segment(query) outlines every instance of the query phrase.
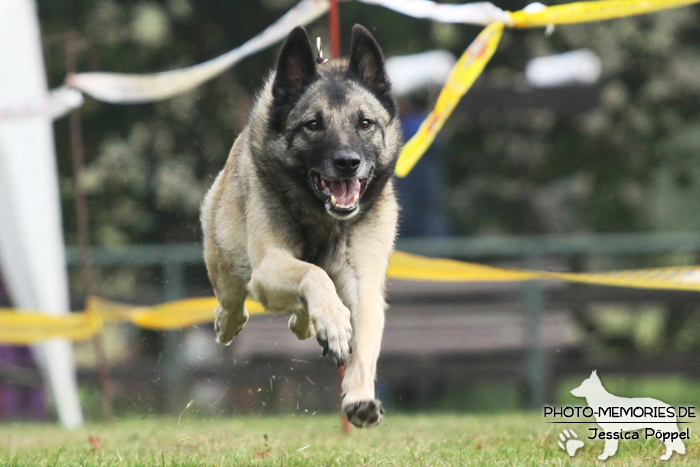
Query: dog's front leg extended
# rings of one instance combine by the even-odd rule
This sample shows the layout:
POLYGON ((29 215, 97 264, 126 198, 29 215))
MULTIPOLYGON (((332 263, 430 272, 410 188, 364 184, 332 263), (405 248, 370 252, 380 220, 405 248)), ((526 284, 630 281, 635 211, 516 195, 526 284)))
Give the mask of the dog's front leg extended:
POLYGON ((353 341, 353 351, 347 367, 342 385, 342 409, 350 422, 359 427, 375 426, 380 423, 383 412, 380 402, 375 395, 375 382, 376 368, 381 346, 384 325, 386 304, 384 298, 385 285, 389 259, 393 246, 397 221, 397 206, 391 192, 376 204, 375 222, 368 222, 360 225, 351 238, 348 254, 349 265, 355 281, 346 279, 341 287, 347 297, 346 302, 352 307, 353 341))
POLYGON ((365 287, 360 286, 360 299, 353 311, 352 317, 353 331, 353 349, 343 381, 342 386, 343 397, 342 404, 343 411, 351 423, 358 427, 365 427, 374 426, 380 423, 383 412, 380 401, 375 398, 375 382, 376 366, 380 351, 384 322, 385 303, 383 296, 383 277, 379 277, 376 283, 364 283, 365 287))
POLYGON ((341 301, 329 276, 318 266, 296 259, 288 252, 279 248, 269 248, 253 266, 251 281, 249 287, 251 294, 269 310, 299 310, 300 301, 302 306, 299 316, 290 320, 290 327, 298 325, 301 333, 308 322, 312 324, 318 341, 324 348, 324 356, 327 352, 340 363, 344 362, 348 357, 352 332, 349 310, 341 301))

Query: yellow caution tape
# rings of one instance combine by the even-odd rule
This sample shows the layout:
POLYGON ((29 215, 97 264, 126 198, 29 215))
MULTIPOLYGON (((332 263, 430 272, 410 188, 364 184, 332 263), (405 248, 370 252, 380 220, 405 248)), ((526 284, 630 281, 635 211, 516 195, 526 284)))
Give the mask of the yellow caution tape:
MULTIPOLYGON (((483 70, 497 48, 504 26, 503 22, 494 22, 485 28, 467 49, 453 69, 439 96, 433 111, 427 116, 416 133, 403 147, 394 173, 399 177, 405 177, 413 168, 427 150, 463 95, 467 92, 483 70)), ((603 0, 535 8, 530 7, 514 12, 507 12, 509 19, 507 26, 517 28, 546 27, 550 25, 596 21, 636 15, 698 3, 700 0, 603 0)))
POLYGON ((390 259, 388 273, 388 278, 404 280, 452 282, 487 282, 522 281, 540 278, 537 272, 506 269, 448 259, 430 258, 397 251, 393 253, 390 259))
MULTIPOLYGON (((138 308, 133 311, 129 318, 132 323, 142 328, 157 330, 166 330, 179 329, 213 321, 215 308, 220 304, 215 297, 203 297, 167 303, 150 307, 138 308)), ((258 303, 248 299, 245 304, 250 315, 264 313, 263 307, 258 303)))
POLYGON ((528 9, 510 13, 512 22, 507 25, 516 28, 545 27, 549 25, 566 24, 606 20, 648 13, 661 10, 685 6, 696 3, 700 0, 607 0, 601 1, 580 2, 547 7, 540 10, 528 9))
POLYGON ((129 315, 135 307, 133 305, 114 302, 105 300, 95 297, 89 297, 86 306, 86 311, 90 312, 94 312, 98 314, 102 317, 103 322, 108 324, 124 322, 129 320, 129 315))
POLYGON ((90 312, 72 313, 56 316, 43 314, 37 311, 31 311, 0 308, 0 343, 14 345, 25 345, 60 337, 72 340, 81 340, 91 337, 102 329, 103 325, 102 316, 98 313, 90 312))
POLYGON ((565 273, 539 272, 540 277, 557 280, 595 285, 611 286, 631 288, 676 290, 683 291, 700 291, 700 267, 696 266, 684 267, 640 270, 620 271, 594 274, 590 273, 565 273))
MULTIPOLYGON (((219 304, 215 297, 201 297, 171 302, 149 307, 137 307, 91 298, 86 311, 58 316, 51 316, 35 312, 20 313, 15 309, 0 309, 0 344, 26 345, 57 337, 78 340, 89 338, 102 329, 104 323, 130 322, 143 328, 155 330, 168 330, 179 329, 213 321, 215 309, 219 304)), ((610 286, 635 288, 700 291, 700 266, 608 272, 604 273, 571 273, 508 269, 446 259, 430 258, 395 251, 390 260, 388 274, 391 279, 452 282, 515 282, 545 279, 610 286)), ((248 299, 245 306, 251 315, 264 313, 264 308, 258 303, 248 299)))
POLYGON ((395 171, 397 176, 404 177, 408 174, 431 144, 463 95, 467 92, 478 77, 496 50, 504 29, 504 23, 496 22, 486 27, 471 44, 460 58, 453 68, 439 96, 434 109, 423 122, 417 132, 404 146, 399 157, 395 171))
MULTIPOLYGON (((102 329, 104 322, 113 323, 129 321, 144 328, 162 330, 177 329, 212 321, 218 302, 215 297, 204 297, 139 308, 93 298, 89 300, 87 311, 54 316, 31 312, 0 308, 0 344, 26 345, 57 337, 78 340, 89 338, 102 329)), ((700 291, 700 267, 671 268, 591 274, 562 273, 505 269, 444 259, 428 258, 397 252, 390 259, 388 276, 395 279, 435 281, 521 281, 539 279, 550 279, 609 286, 700 291)), ((488 25, 467 49, 453 69, 439 96, 434 109, 402 150, 396 168, 396 175, 403 177, 407 175, 430 145, 461 98, 471 87, 497 49, 505 24, 499 21, 488 25)), ((523 28, 603 20, 641 14, 698 3, 700 0, 604 0, 538 8, 530 8, 507 14, 509 27, 523 28)), ((259 303, 248 300, 245 305, 251 315, 265 312, 259 303)))
POLYGON ((630 288, 700 291, 700 266, 618 271, 599 273, 575 273, 540 271, 501 268, 453 260, 430 258, 400 252, 396 252, 391 256, 388 277, 395 279, 452 282, 503 282, 526 281, 538 279, 545 279, 605 286, 625 287, 630 288))
MULTIPOLYGON (((203 297, 186 299, 152 306, 138 307, 131 305, 107 301, 93 297, 88 302, 88 311, 99 313, 106 323, 125 322, 130 322, 142 328, 154 330, 168 330, 179 329, 213 321, 214 317, 214 311, 219 304, 217 297, 203 297)), ((252 300, 246 300, 246 308, 250 315, 261 314, 265 312, 264 308, 259 303, 252 300)), ((2 323, 0 314, 0 325, 2 323)))

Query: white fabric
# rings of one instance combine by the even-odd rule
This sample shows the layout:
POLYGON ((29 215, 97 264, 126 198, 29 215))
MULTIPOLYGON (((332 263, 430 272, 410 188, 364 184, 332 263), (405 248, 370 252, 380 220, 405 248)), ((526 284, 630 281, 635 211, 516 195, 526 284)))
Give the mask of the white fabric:
POLYGON ((510 17, 508 13, 489 2, 477 2, 461 4, 450 4, 438 3, 427 0, 359 0, 364 3, 382 6, 412 17, 430 19, 441 22, 486 25, 496 22, 510 23, 510 17))
POLYGON ((392 91, 399 96, 406 95, 419 89, 432 86, 439 88, 443 86, 452 69, 456 62, 455 56, 447 50, 436 50, 416 54, 390 57, 386 62, 386 70, 392 84, 392 91))
MULTIPOLYGON (((0 120, 17 119, 38 116, 50 116, 53 120, 58 119, 69 113, 73 109, 81 107, 84 101, 83 95, 80 91, 63 86, 53 90, 46 96, 29 100, 20 101, 11 99, 7 100, 0 100, 0 120)), ((0 98, 8 99, 8 96, 2 95, 0 98)))
POLYGON ((569 84, 580 84, 591 85, 596 83, 600 77, 602 70, 601 60, 595 52, 589 49, 580 49, 559 54, 534 58, 527 63, 525 73, 528 83, 534 87, 550 87, 563 86, 569 84))
MULTIPOLYGON (((68 286, 56 164, 51 117, 47 115, 21 119, 0 121, 0 266, 13 303, 19 308, 38 309, 51 314, 67 313, 69 308, 68 286)), ((44 71, 37 13, 34 0, 0 0, 0 101, 39 101, 48 97, 48 90, 44 71)), ((75 366, 70 343, 64 340, 53 340, 36 347, 40 362, 52 390, 61 423, 69 428, 81 426, 83 421, 77 393, 75 366)))
POLYGON ((163 100, 194 88, 220 74, 246 57, 266 48, 285 38, 294 27, 308 24, 326 12, 329 7, 329 0, 302 0, 277 21, 262 32, 239 47, 211 60, 187 68, 151 74, 128 74, 101 72, 79 73, 68 78, 68 84, 101 101, 113 103, 136 103, 163 100))

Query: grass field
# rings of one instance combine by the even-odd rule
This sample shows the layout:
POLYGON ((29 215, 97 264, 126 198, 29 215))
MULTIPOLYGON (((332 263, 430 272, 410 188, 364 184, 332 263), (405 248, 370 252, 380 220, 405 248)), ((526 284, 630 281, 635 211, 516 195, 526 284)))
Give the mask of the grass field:
MULTIPOLYGON (((244 416, 227 419, 212 420, 183 416, 181 420, 170 418, 124 419, 110 426, 93 425, 77 431, 66 431, 52 425, 24 424, 0 425, 0 466, 146 466, 405 466, 574 466, 604 465, 596 457, 603 449, 603 440, 586 440, 588 425, 573 425, 586 444, 572 459, 557 446, 559 431, 568 426, 545 423, 538 414, 485 415, 416 415, 388 413, 380 427, 368 430, 354 430, 348 436, 342 433, 338 416, 318 415, 262 417, 244 416)), ((700 466, 698 437, 691 426, 691 440, 686 442, 687 453, 683 456, 674 455, 669 462, 659 461, 665 447, 657 440, 621 441, 617 455, 604 462, 608 466, 700 466)))

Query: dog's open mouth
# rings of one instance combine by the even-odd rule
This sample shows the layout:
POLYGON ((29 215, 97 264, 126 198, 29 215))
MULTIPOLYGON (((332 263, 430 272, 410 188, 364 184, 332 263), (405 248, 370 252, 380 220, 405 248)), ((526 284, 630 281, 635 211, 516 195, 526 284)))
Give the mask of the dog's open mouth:
POLYGON ((328 209, 339 214, 349 214, 357 209, 361 197, 365 192, 369 178, 357 178, 338 180, 326 180, 319 174, 315 172, 312 175, 313 184, 320 198, 325 202, 328 209))

